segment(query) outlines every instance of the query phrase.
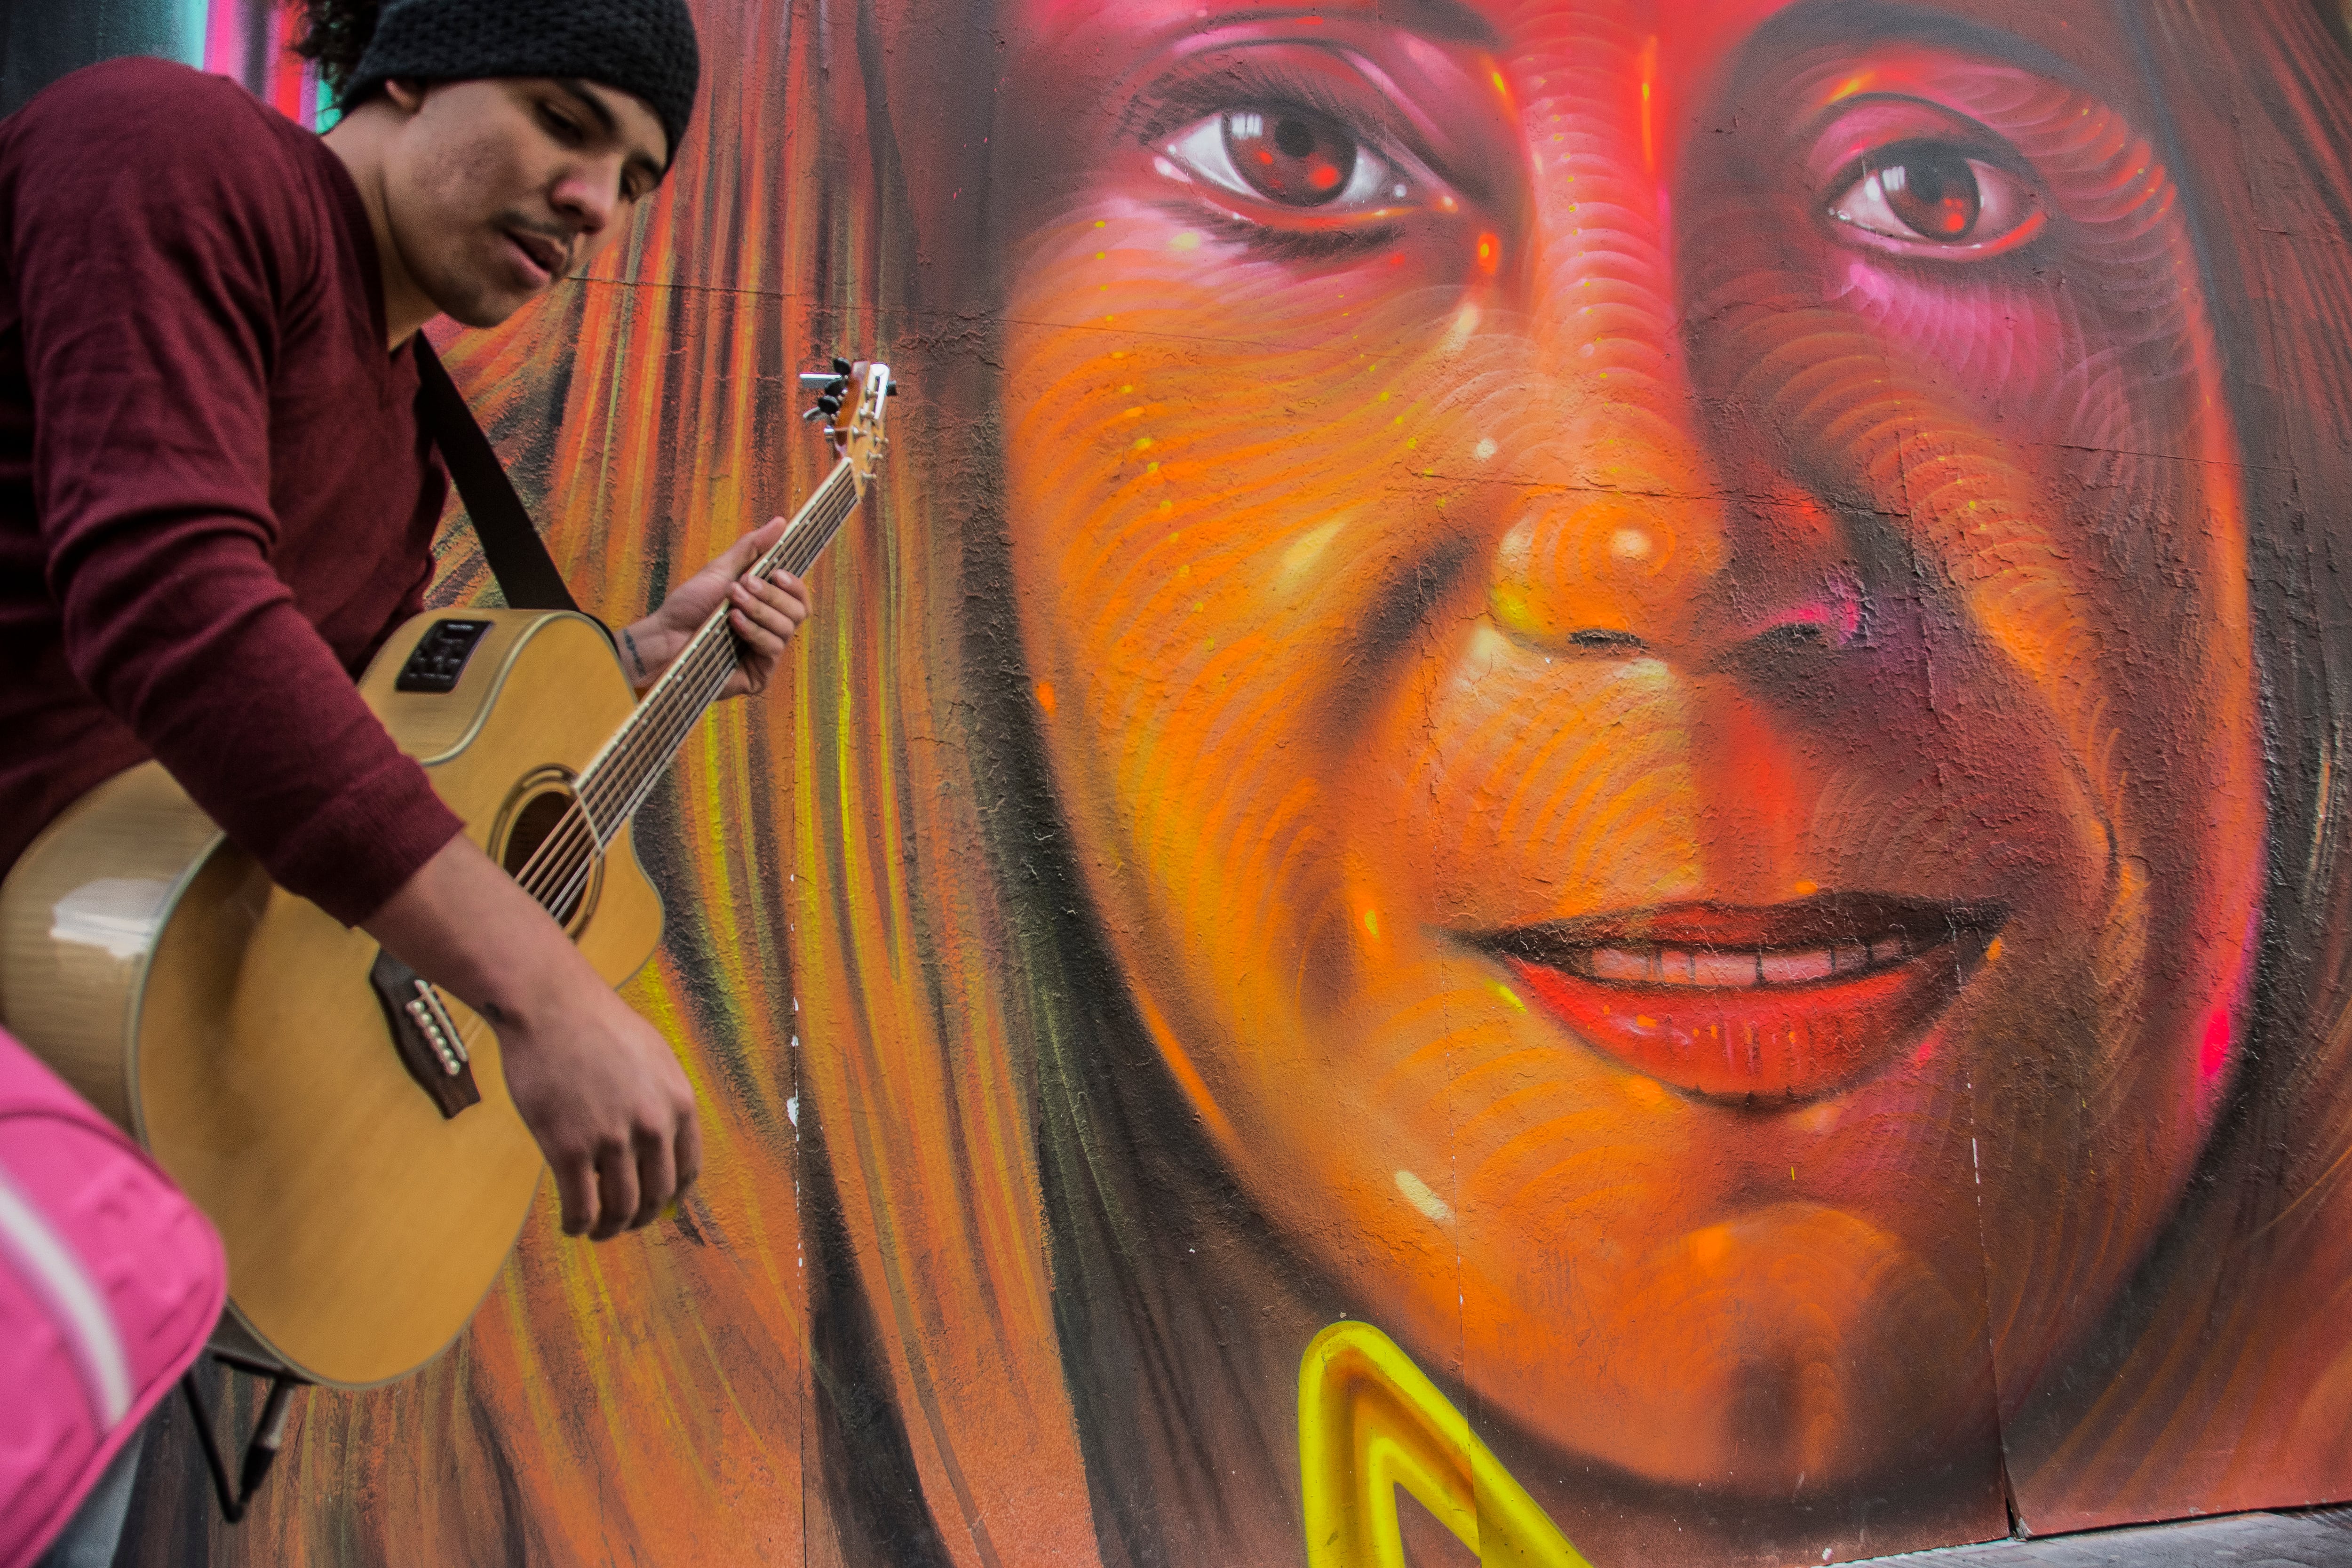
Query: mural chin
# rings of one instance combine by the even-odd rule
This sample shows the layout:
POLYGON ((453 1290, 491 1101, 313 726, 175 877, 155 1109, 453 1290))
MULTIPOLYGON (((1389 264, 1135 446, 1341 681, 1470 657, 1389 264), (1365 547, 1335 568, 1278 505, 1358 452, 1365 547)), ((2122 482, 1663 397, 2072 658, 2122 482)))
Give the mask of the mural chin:
MULTIPOLYGON (((1965 1260, 1954 1282, 1893 1237, 1849 1213, 1813 1203, 1766 1204, 1677 1237, 1622 1276, 1581 1292, 1598 1331, 1588 1341, 1557 1334, 1558 1352, 1595 1362, 1599 1376, 1553 1379, 1545 1431, 1559 1446, 1654 1481, 1781 1499, 1917 1472, 1989 1436, 1982 1316, 1965 1260), (1948 1357, 1920 1353, 1929 1345, 1953 1347, 1948 1357)), ((1520 1395, 1513 1410, 1538 1403, 1520 1395)))

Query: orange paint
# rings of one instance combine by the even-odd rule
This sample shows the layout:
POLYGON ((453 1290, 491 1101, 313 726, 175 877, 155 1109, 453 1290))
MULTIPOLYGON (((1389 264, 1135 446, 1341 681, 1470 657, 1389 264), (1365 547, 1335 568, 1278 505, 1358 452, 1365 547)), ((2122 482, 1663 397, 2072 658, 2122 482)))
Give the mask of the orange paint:
MULTIPOLYGON (((942 8, 877 0, 871 28, 785 26, 779 5, 698 9, 730 78, 639 231, 584 287, 448 356, 503 439, 526 435, 557 560, 592 606, 631 605, 814 481, 814 444, 777 439, 776 344, 862 353, 905 322, 901 437, 832 558, 778 704, 730 710, 682 758, 668 953, 636 989, 704 1091, 709 1167, 682 1226, 597 1251, 532 1236, 460 1354, 393 1394, 314 1397, 256 1521, 215 1547, 250 1562, 463 1561, 513 1507, 555 1561, 887 1561, 836 1507, 812 1321, 871 1324, 855 1394, 902 1445, 905 1492, 957 1564, 1096 1561, 1095 1498, 1171 1561, 1297 1562, 1303 1549, 1280 1468, 1223 1462, 1288 1431, 1298 1356, 1339 1301, 1509 1438, 1515 1483, 1598 1563, 1815 1559, 2006 1531, 2004 1475, 2034 1531, 2351 1493, 2352 1335, 2322 1309, 2352 1276, 2336 1021, 2260 991, 2245 966, 2269 942, 2320 963, 2352 856, 2271 845, 2270 796, 2329 731, 2256 705, 2263 628, 2336 624, 2247 564, 2341 543, 2336 347, 2216 325, 2320 315, 2347 288, 2331 218, 2241 282, 2274 169, 2334 191, 2345 110, 2313 94, 2342 64, 2267 60, 2290 15, 2269 1, 2128 33, 2080 0, 1961 7, 2019 46, 1992 63, 1928 8, 1889 35, 1770 28, 1767 0, 1481 5, 1493 53, 1366 5, 1316 16, 1015 5, 979 51, 1028 114, 1018 162, 923 89, 970 40, 942 8), (1963 984, 1905 1000, 1903 1047, 1808 1076, 1753 1065, 1789 1039, 1741 985, 1826 986, 1802 964, 1915 931, 1800 930, 1789 905, 1846 892, 2000 904, 2007 921, 1963 984), (1303 76, 1359 116, 1357 158, 1408 153, 1370 131, 1417 115, 1492 162, 1404 170, 1361 207, 1205 191, 1150 167, 1186 130, 1303 76), (2025 168, 2051 221, 1990 267, 1835 184, 1866 148, 1951 197, 1968 160, 1944 144, 2025 168), (1493 942, 1535 931, 1607 1022, 1581 1031, 1493 942), (1150 148, 1118 139, 1180 36, 1183 60, 1212 59, 1150 148), (1711 945, 1658 913, 1713 903, 1754 921, 1711 945), (2251 382, 2282 433, 2253 463, 2231 412, 2251 382), (2307 924, 2263 931, 2269 864, 2314 879, 2267 907, 2307 924), (1678 1026, 1679 1065, 1605 1039, 1678 1026), (2230 1070, 2263 994, 2263 1072, 2230 1070), (1452 1217, 1399 1201, 1406 1171, 1452 1217)), ((483 590, 461 545, 436 592, 483 590)), ((2294 996, 2352 994, 2333 970, 2294 996)))

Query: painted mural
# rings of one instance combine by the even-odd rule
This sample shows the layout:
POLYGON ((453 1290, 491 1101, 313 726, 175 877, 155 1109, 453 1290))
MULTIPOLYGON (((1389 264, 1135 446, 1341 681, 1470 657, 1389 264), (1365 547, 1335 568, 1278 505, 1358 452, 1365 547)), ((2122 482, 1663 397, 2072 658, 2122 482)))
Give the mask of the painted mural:
MULTIPOLYGON (((2352 65, 2339 16, 2305 0, 708 0, 702 118, 631 241, 521 321, 446 342, 583 604, 631 610, 822 475, 792 378, 836 352, 890 359, 906 389, 881 489, 822 568, 787 706, 712 722, 641 837, 671 910, 666 949, 630 994, 678 1041, 703 1099, 708 1173, 672 1224, 596 1249, 539 1225, 457 1351, 394 1390, 309 1397, 265 1507, 236 1531, 213 1523, 186 1431, 171 1433, 134 1520, 141 1563, 1314 1564, 1825 1563, 1998 1535, 2352 1497, 2352 881, 2339 752, 2352 695, 2352 65)), ((268 51, 226 61, 305 115, 317 102, 268 51)), ((492 592, 460 523, 439 586, 454 601, 492 592)), ((215 40, 269 24, 215 5, 215 40)))

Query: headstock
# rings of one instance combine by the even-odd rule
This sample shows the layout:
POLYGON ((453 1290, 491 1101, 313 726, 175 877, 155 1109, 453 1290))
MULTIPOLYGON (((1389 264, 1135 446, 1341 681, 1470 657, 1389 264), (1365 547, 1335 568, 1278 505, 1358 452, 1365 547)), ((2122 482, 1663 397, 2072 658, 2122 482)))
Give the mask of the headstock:
POLYGON ((888 445, 882 433, 885 399, 898 393, 887 364, 877 362, 853 363, 836 356, 829 373, 804 373, 798 377, 802 387, 820 389, 815 405, 803 413, 803 420, 824 416, 824 432, 839 455, 852 464, 855 479, 860 493, 871 479, 880 453, 888 445))

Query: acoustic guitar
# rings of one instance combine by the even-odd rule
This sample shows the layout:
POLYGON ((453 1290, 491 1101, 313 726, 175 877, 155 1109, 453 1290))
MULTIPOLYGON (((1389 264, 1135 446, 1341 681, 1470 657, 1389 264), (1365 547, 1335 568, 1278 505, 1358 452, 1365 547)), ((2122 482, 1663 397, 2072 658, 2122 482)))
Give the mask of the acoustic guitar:
MULTIPOLYGON (((543 1162, 508 1094, 492 1031, 358 931, 273 884, 254 858, 236 848, 156 763, 119 773, 68 808, 28 849, 0 887, 0 1020, 138 1140, 221 1229, 230 1266, 230 1300, 215 1348, 253 1367, 347 1388, 383 1384, 417 1370, 452 1342, 488 1291, 532 1205, 543 1162)), ((601 626, 573 612, 446 609, 414 617, 397 631, 362 676, 359 690, 483 847, 566 927, 601 975, 617 985, 648 961, 660 937, 662 909, 631 843, 631 818, 737 666, 738 649, 722 605, 639 701, 601 626)), ((860 501, 878 460, 887 366, 851 366, 820 402, 840 459, 754 570, 805 572, 860 501)))

